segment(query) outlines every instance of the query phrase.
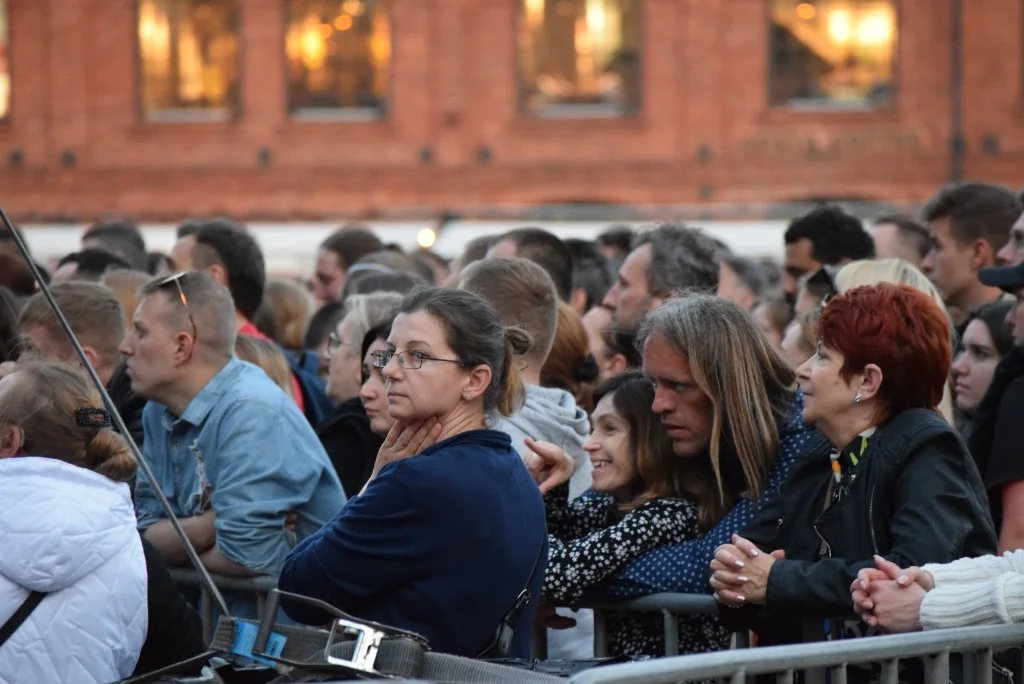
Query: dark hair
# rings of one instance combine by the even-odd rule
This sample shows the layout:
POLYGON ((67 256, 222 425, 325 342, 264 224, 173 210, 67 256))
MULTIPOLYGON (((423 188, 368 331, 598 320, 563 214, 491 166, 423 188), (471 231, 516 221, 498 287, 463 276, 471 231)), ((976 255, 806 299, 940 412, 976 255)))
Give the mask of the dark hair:
POLYGON ((483 397, 485 412, 496 411, 504 416, 512 415, 522 406, 525 389, 520 372, 514 362, 514 358, 526 354, 531 343, 530 336, 519 328, 502 326, 497 312, 483 299, 468 291, 434 287, 416 289, 403 299, 396 313, 410 314, 423 310, 439 321, 445 331, 447 344, 461 361, 463 367, 470 368, 483 364, 492 368, 492 379, 483 397))
POLYGON ((345 314, 345 309, 343 301, 332 301, 322 305, 312 316, 304 336, 303 347, 309 350, 315 350, 324 344, 345 314))
POLYGON ((338 258, 342 269, 346 269, 360 260, 367 255, 383 250, 386 246, 369 228, 361 224, 346 224, 326 238, 320 245, 320 249, 334 253, 338 258))
POLYGON ((765 279, 761 265, 756 261, 736 255, 729 254, 722 257, 722 262, 727 266, 735 273, 737 277, 756 297, 760 297, 766 288, 765 279))
POLYGON ((623 329, 609 328, 604 331, 602 337, 606 346, 613 355, 620 354, 626 359, 626 367, 630 369, 641 368, 643 362, 641 350, 638 346, 636 333, 623 329))
MULTIPOLYGON (((0 243, 9 242, 15 242, 14 237, 4 224, 3 226, 0 226, 0 243)), ((24 237, 24 232, 16 226, 12 226, 14 231, 21 240, 21 241, 29 252, 31 254, 28 243, 24 237)))
POLYGON ((82 238, 83 242, 89 240, 98 242, 101 247, 120 256, 130 263, 134 270, 144 270, 147 264, 145 243, 141 232, 136 224, 126 219, 120 218, 114 218, 97 221, 84 232, 82 238))
POLYGON ((461 267, 464 268, 472 263, 479 261, 485 258, 488 251, 498 240, 500 236, 492 235, 482 235, 474 238, 466 244, 458 260, 461 267))
POLYGON ((648 292, 652 296, 666 297, 680 290, 695 290, 713 294, 717 288, 719 279, 718 246, 713 240, 700 230, 681 223, 662 223, 637 235, 633 245, 633 250, 651 244, 651 258, 647 273, 648 292))
POLYGON ((365 333, 361 342, 359 359, 360 363, 363 367, 361 374, 361 384, 364 384, 368 378, 365 368, 364 361, 367 353, 374 342, 378 340, 387 341, 391 331, 393 321, 372 328, 365 333))
POLYGON ((810 240, 812 247, 812 257, 821 264, 830 265, 837 265, 847 260, 868 259, 874 257, 874 244, 872 238, 865 230, 860 220, 835 205, 823 205, 792 221, 786 231, 784 237, 785 244, 790 245, 805 239, 810 240))
POLYGON ((517 244, 516 256, 536 263, 546 271, 554 283, 559 297, 563 301, 570 301, 574 284, 574 270, 573 255, 566 243, 552 233, 537 227, 526 227, 507 232, 499 238, 498 242, 509 240, 517 244))
POLYGON ((930 222, 949 217, 951 235, 960 244, 967 244, 979 239, 986 240, 996 251, 1004 245, 1013 225, 1022 213, 1022 203, 1012 192, 1002 186, 976 182, 947 185, 927 202, 922 211, 923 221, 930 222))
POLYGON ((1008 301, 999 300, 984 304, 974 309, 964 326, 975 320, 981 321, 986 327, 993 342, 993 346, 1000 358, 1005 356, 1012 350, 1014 343, 1012 330, 1006 323, 1006 318, 1015 303, 1008 301))
POLYGON ((164 267, 170 264, 170 259, 166 254, 159 252, 151 252, 146 254, 146 267, 145 271, 151 275, 156 275, 164 267))
POLYGON ((36 282, 29 267, 19 255, 0 253, 0 286, 6 287, 15 295, 20 297, 29 296, 35 292, 36 282))
POLYGON ((105 249, 97 248, 89 248, 65 256, 58 262, 58 268, 69 264, 75 264, 77 269, 75 278, 81 280, 98 280, 108 270, 120 269, 133 270, 131 264, 121 257, 105 249))
POLYGON ((927 227, 909 216, 897 214, 879 216, 874 222, 875 226, 890 224, 897 226, 897 232, 900 242, 912 250, 921 260, 925 258, 931 247, 930 237, 927 227))
POLYGON ((635 233, 632 227, 625 225, 614 225, 609 227, 597 236, 596 243, 601 247, 612 249, 619 253, 619 260, 624 259, 631 251, 635 233))
POLYGON ((573 289, 582 289, 586 294, 585 310, 589 310, 601 303, 605 295, 614 283, 616 275, 611 263, 601 252, 598 246, 594 243, 586 240, 575 238, 569 238, 564 241, 572 256, 573 262, 573 289))
POLYGON ((350 295, 367 294, 375 292, 396 292, 405 295, 417 287, 427 286, 432 284, 414 273, 386 270, 384 271, 362 271, 349 276, 344 286, 341 301, 345 301, 350 295))
POLYGON ((254 318, 261 304, 266 283, 265 259, 261 249, 254 237, 240 225, 223 217, 198 222, 200 228, 194 235, 196 246, 193 256, 196 268, 204 269, 215 264, 222 265, 227 274, 227 285, 238 311, 248 320, 254 318))
POLYGON ((0 285, 0 363, 16 360, 19 340, 18 323, 19 312, 17 303, 13 293, 7 288, 0 285))

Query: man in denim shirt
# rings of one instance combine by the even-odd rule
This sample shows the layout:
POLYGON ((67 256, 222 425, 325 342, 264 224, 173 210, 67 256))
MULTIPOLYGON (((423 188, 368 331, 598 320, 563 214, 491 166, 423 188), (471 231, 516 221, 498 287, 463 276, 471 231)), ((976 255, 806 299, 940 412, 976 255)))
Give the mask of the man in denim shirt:
MULTIPOLYGON (((299 540, 313 533, 338 513, 346 501, 339 480, 315 433, 291 399, 259 368, 234 358, 235 308, 229 292, 205 273, 189 272, 151 283, 143 289, 143 298, 134 316, 134 328, 122 344, 134 392, 151 399, 143 413, 146 458, 158 485, 168 498, 208 571, 232 576, 277 575, 295 539, 286 528, 293 527, 299 540)), ((136 491, 138 526, 171 566, 187 563, 186 551, 156 500, 151 484, 140 471, 136 491)), ((232 602, 237 617, 250 612, 252 607, 232 602)))

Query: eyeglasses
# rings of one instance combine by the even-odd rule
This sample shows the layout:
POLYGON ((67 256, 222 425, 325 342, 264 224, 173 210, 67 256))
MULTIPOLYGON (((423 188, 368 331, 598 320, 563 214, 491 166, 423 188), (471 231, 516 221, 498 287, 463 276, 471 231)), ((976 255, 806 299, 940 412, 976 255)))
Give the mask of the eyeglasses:
POLYGON ((392 352, 390 351, 379 350, 371 353, 371 357, 374 368, 383 369, 390 361, 393 357, 397 360, 399 367, 406 370, 413 369, 420 369, 425 361, 433 361, 453 363, 463 365, 463 361, 456 359, 444 359, 431 356, 419 351, 392 352))
POLYGON ((342 346, 351 344, 343 339, 333 332, 329 334, 327 346, 327 350, 328 354, 332 354, 338 350, 342 346))
POLYGON ((186 314, 193 328, 193 339, 197 339, 197 328, 189 307, 188 300, 183 289, 180 280, 189 272, 183 271, 169 276, 160 281, 156 285, 157 288, 162 288, 172 283, 176 286, 181 301, 185 309, 186 314))

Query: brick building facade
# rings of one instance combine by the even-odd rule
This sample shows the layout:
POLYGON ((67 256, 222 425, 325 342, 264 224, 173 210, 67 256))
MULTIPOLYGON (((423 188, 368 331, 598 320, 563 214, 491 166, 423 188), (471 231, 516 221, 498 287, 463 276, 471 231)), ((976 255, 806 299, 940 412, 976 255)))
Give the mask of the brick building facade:
POLYGON ((637 110, 620 116, 531 116, 522 110, 517 34, 523 0, 390 0, 386 114, 378 118, 302 118, 288 114, 287 0, 240 0, 237 16, 237 111, 225 120, 151 120, 140 111, 139 7, 138 0, 6 0, 10 107, 0 126, 0 203, 18 220, 78 219, 116 212, 147 220, 175 220, 183 216, 222 213, 244 218, 305 219, 460 211, 470 213, 551 203, 598 203, 690 207, 721 216, 740 206, 828 198, 897 202, 923 200, 960 167, 961 176, 1021 186, 1024 181, 1024 47, 1021 40, 1024 8, 1021 0, 965 0, 959 23, 962 37, 962 162, 952 159, 955 48, 952 0, 897 0, 893 103, 877 109, 805 109, 772 105, 769 92, 770 0, 639 0, 637 110))

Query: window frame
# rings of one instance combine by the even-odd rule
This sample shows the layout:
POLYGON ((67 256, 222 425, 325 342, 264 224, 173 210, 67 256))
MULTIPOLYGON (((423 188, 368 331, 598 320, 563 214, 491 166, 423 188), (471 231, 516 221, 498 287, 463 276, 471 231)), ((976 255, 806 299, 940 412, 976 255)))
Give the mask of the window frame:
POLYGON ((768 110, 775 114, 791 114, 798 117, 810 115, 869 117, 875 117, 893 114, 899 110, 902 86, 900 77, 902 64, 901 51, 903 44, 902 33, 904 24, 901 0, 886 0, 892 4, 895 27, 895 35, 892 48, 892 70, 891 81, 893 92, 890 102, 883 106, 874 106, 864 103, 841 103, 829 100, 792 100, 776 104, 772 100, 773 73, 773 47, 772 30, 774 25, 772 7, 776 0, 766 0, 763 6, 763 24, 766 30, 765 51, 765 98, 768 110))
POLYGON ((141 14, 141 4, 146 0, 133 0, 133 39, 136 83, 135 84, 136 119, 145 124, 222 124, 236 122, 242 118, 244 109, 245 60, 244 4, 243 0, 226 0, 234 4, 236 16, 234 29, 236 45, 236 101, 233 107, 199 108, 178 107, 165 109, 160 109, 147 113, 144 101, 145 78, 139 29, 141 14))
POLYGON ((283 8, 280 39, 280 52, 283 62, 283 103, 285 115, 289 123, 302 124, 335 123, 346 123, 357 124, 386 122, 392 117, 395 79, 395 43, 397 18, 392 0, 370 0, 381 7, 388 17, 390 50, 388 68, 386 96, 383 106, 373 107, 306 107, 292 108, 290 99, 291 93, 290 62, 287 50, 287 43, 291 16, 290 11, 292 4, 298 0, 285 0, 282 4, 283 8))
POLYGON ((619 105, 604 103, 585 103, 553 104, 536 111, 531 111, 526 104, 529 92, 526 86, 522 64, 522 57, 520 39, 525 19, 525 0, 514 0, 513 41, 513 52, 512 69, 515 86, 516 108, 518 117, 526 120, 583 120, 596 121, 637 120, 642 115, 646 101, 646 42, 647 34, 645 0, 630 0, 637 15, 638 32, 636 77, 637 81, 635 106, 619 105))

